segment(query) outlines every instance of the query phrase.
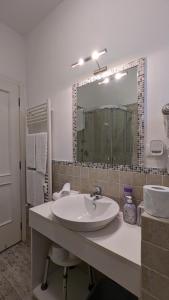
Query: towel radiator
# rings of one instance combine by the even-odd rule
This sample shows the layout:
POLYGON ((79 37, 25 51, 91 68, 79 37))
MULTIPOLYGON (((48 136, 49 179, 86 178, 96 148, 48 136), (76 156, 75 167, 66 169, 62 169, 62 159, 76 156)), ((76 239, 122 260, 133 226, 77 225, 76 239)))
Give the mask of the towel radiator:
POLYGON ((47 171, 45 177, 46 189, 44 192, 44 202, 51 201, 52 199, 52 146, 51 125, 51 102, 49 98, 45 103, 27 109, 27 115, 26 119, 27 127, 27 134, 35 134, 43 132, 47 132, 48 141, 47 150, 47 171))

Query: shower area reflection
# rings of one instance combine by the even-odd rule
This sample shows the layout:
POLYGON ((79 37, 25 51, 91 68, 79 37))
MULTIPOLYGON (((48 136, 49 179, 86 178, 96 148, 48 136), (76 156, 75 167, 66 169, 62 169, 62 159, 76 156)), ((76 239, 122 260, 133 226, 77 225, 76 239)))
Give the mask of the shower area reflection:
POLYGON ((95 77, 90 80, 78 85, 76 90, 77 96, 75 104, 76 106, 76 136, 77 140, 75 145, 76 153, 75 159, 79 162, 94 163, 102 163, 116 165, 138 165, 139 133, 138 126, 139 128, 138 115, 139 110, 138 99, 138 86, 137 77, 138 79, 137 67, 135 66, 124 70, 126 72, 118 73, 114 73, 109 77, 109 81, 103 82, 105 81, 95 77), (124 74, 126 75, 117 78, 116 74, 124 74))
POLYGON ((135 164, 137 160, 137 142, 136 138, 137 120, 137 103, 134 103, 123 106, 111 105, 107 105, 85 110, 79 107, 77 113, 78 117, 77 140, 78 140, 77 147, 77 160, 80 161, 87 162, 108 163, 116 165, 123 164, 128 165, 135 164))

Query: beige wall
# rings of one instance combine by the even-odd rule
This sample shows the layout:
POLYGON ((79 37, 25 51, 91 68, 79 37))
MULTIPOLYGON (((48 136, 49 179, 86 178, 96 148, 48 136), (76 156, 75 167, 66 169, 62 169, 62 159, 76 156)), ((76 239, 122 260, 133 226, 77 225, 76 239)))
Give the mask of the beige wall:
POLYGON ((169 175, 156 175, 125 171, 115 171, 111 169, 106 169, 86 167, 76 166, 72 164, 66 165, 63 163, 57 162, 53 162, 53 191, 57 191, 61 189, 64 183, 69 182, 71 183, 71 188, 80 191, 84 193, 92 192, 96 184, 102 187, 104 195, 111 197, 118 201, 118 202, 122 208, 123 203, 122 201, 123 193, 123 189, 125 184, 130 184, 133 188, 133 195, 135 199, 136 204, 140 203, 143 199, 143 185, 148 184, 157 184, 162 185, 169 186, 169 175))

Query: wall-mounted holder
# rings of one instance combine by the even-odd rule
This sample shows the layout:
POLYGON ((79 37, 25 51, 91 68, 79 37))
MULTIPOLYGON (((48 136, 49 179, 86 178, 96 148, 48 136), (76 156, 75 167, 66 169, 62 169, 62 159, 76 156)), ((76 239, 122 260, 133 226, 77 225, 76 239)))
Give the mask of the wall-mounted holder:
POLYGON ((164 153, 164 143, 160 140, 151 140, 150 143, 150 155, 153 156, 162 156, 164 153))

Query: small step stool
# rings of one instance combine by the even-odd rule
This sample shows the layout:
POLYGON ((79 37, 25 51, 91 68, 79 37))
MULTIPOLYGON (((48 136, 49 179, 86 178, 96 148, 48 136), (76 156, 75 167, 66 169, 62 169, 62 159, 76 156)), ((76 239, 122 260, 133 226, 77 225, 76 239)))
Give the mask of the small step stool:
MULTIPOLYGON (((63 248, 62 248, 56 244, 52 244, 49 249, 49 252, 47 257, 46 258, 44 274, 42 282, 41 287, 42 290, 46 290, 48 287, 48 282, 47 282, 49 266, 51 261, 55 264, 59 266, 63 267, 63 292, 64 300, 67 300, 67 288, 68 274, 69 268, 73 268, 80 264, 81 260, 63 248)), ((93 270, 91 266, 88 267, 89 271, 89 290, 91 290, 94 286, 95 285, 94 281, 94 277, 93 270)))

